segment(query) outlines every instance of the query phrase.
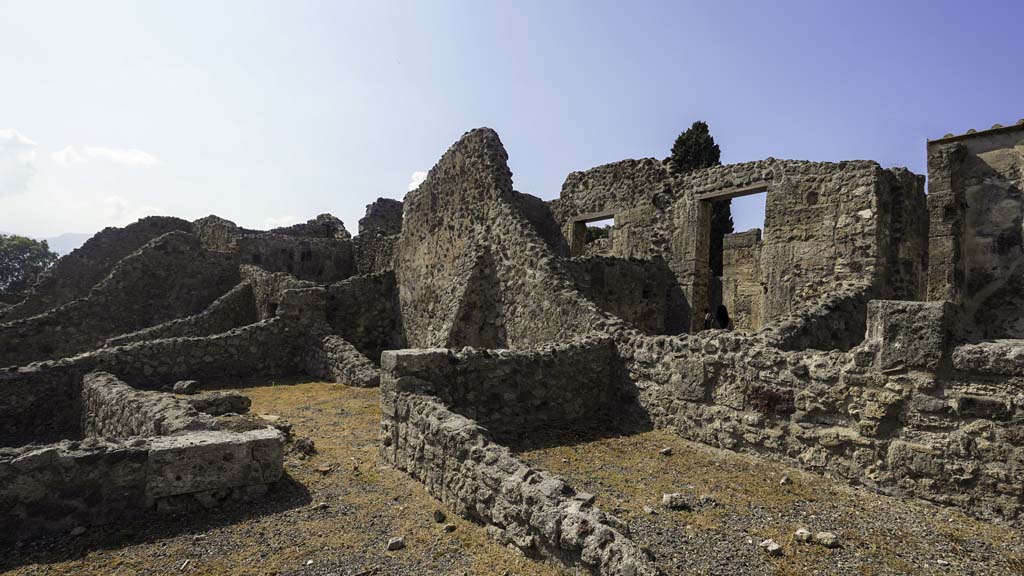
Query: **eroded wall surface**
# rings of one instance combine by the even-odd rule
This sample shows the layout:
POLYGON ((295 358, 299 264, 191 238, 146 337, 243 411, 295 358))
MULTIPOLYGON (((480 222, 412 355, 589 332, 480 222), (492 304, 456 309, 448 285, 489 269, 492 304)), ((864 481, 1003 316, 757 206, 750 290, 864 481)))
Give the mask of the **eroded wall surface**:
POLYGON ((466 339, 513 348, 525 347, 564 339, 590 331, 596 323, 606 318, 596 307, 577 294, 547 244, 519 208, 513 189, 506 153, 496 133, 488 128, 467 132, 441 159, 424 182, 406 197, 402 234, 398 246, 397 275, 403 324, 410 347, 457 347, 468 344, 466 339))
POLYGON ((1024 337, 1024 199, 1024 124, 928 142, 930 232, 930 259, 928 277, 928 295, 930 299, 947 299, 962 305, 964 314, 964 337, 975 338, 1024 337))
POLYGON ((87 295, 91 289, 108 275, 119 261, 136 251, 153 239, 173 231, 191 232, 191 224, 179 218, 152 216, 144 218, 123 228, 106 228, 88 240, 79 248, 64 256, 31 287, 23 301, 0 312, 0 323, 33 316, 87 295))
POLYGON ((22 365, 34 361, 63 357, 99 347, 108 338, 159 324, 172 319, 198 314, 240 282, 238 267, 229 255, 204 250, 196 237, 185 232, 176 231, 158 237, 115 265, 108 276, 91 290, 88 295, 42 314, 0 325, 0 338, 5 344, 0 350, 0 367, 22 365))
POLYGON ((873 297, 902 299, 923 297, 923 270, 928 246, 922 239, 926 216, 922 179, 902 169, 882 170, 877 163, 865 161, 823 163, 774 159, 715 167, 680 175, 671 173, 667 165, 652 159, 637 161, 624 161, 569 175, 554 210, 569 238, 580 219, 589 215, 614 213, 615 228, 611 241, 610 255, 663 259, 674 272, 690 306, 688 330, 700 329, 707 310, 709 277, 708 261, 711 202, 749 193, 767 193, 766 216, 759 266, 764 287, 763 318, 764 324, 798 311, 803 304, 817 299, 846 282, 865 281, 872 286, 873 297))

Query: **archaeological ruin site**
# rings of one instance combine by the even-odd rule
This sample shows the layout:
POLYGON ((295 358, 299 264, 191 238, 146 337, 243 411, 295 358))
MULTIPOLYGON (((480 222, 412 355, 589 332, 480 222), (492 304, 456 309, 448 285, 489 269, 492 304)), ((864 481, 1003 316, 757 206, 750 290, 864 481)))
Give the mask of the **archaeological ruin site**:
POLYGON ((903 559, 857 573, 1014 573, 1024 566, 1024 136, 1024 121, 927 141, 926 176, 861 160, 832 163, 773 159, 677 173, 662 159, 626 160, 568 174, 558 198, 549 202, 516 190, 499 134, 475 128, 456 141, 404 201, 381 199, 369 206, 355 236, 333 215, 270 231, 247 230, 215 215, 194 221, 150 216, 126 227, 105 229, 43 274, 18 302, 0 305, 0 535, 3 568, 125 555, 120 531, 132 526, 134 548, 172 542, 170 572, 218 573, 186 550, 242 526, 269 550, 289 532, 332 550, 331 532, 356 525, 364 540, 350 540, 351 563, 312 572, 319 560, 276 552, 246 558, 274 574, 592 574, 624 576, 699 573, 845 573, 888 552, 903 559), (725 236, 720 277, 709 268, 711 206, 716 202, 754 194, 766 195, 765 228, 725 236), (416 553, 443 558, 447 539, 481 535, 479 550, 503 568, 396 566, 416 553), (362 481, 400 492, 386 505, 415 529, 323 496, 328 481, 344 492, 362 481), (311 443, 302 423, 320 414, 346 433, 372 435, 374 447, 357 459, 325 456, 352 441, 325 431, 311 443), (295 412, 284 419, 258 404, 271 392, 282 398, 326 381, 315 406, 293 396, 295 412), (344 394, 369 394, 368 425, 358 430, 338 403, 344 394), (316 530, 266 529, 270 517, 300 523, 316 515, 316 530), (846 499, 866 502, 855 520, 828 514, 846 499), (608 237, 592 239, 587 223, 613 219, 608 237), (925 545, 914 539, 928 521, 943 524, 925 545), (729 329, 713 321, 720 305, 729 311, 729 329), (736 470, 718 489, 701 482, 736 470), (750 525, 736 526, 732 514, 748 514, 750 525), (934 558, 906 557, 927 546, 934 558), (153 538, 147 528, 174 525, 153 538), (377 567, 351 564, 372 556, 377 567))

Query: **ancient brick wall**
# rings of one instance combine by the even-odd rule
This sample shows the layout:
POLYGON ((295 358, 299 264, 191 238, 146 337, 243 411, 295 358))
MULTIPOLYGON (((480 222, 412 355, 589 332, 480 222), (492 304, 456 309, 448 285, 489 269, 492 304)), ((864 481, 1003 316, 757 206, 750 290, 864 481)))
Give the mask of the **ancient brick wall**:
POLYGON ((355 273, 355 259, 352 241, 347 239, 299 238, 282 235, 272 235, 268 233, 255 236, 241 236, 235 242, 235 250, 239 263, 255 265, 271 272, 284 272, 292 275, 299 279, 323 283, 335 282, 347 278, 355 273))
POLYGON ((107 338, 159 324, 172 319, 198 314, 240 281, 237 267, 228 255, 204 250, 196 237, 184 232, 171 232, 151 241, 131 255, 121 260, 104 280, 86 296, 40 315, 0 325, 0 340, 6 344, 0 351, 0 366, 14 366, 34 361, 67 356, 101 346, 107 338))
POLYGON ((88 240, 79 248, 61 258, 52 269, 41 275, 35 284, 29 288, 22 302, 5 310, 0 310, 0 323, 33 316, 83 297, 87 296, 92 288, 106 277, 120 260, 138 250, 153 239, 173 231, 191 231, 191 226, 187 221, 176 218, 152 216, 144 218, 123 228, 106 228, 88 240))
POLYGON ((1022 230, 1024 211, 1024 123, 1016 126, 932 141, 928 144, 930 226, 928 295, 930 299, 949 299, 964 307, 964 336, 971 338, 1024 337, 1024 237, 1022 230))

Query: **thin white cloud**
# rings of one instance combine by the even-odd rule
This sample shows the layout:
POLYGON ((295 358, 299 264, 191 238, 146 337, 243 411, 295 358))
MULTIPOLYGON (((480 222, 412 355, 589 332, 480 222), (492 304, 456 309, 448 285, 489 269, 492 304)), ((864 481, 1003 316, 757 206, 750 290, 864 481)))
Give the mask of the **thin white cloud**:
POLYGON ((57 163, 66 165, 85 162, 96 159, 108 161, 117 164, 132 166, 150 166, 160 163, 156 157, 146 152, 135 149, 99 147, 86 147, 68 146, 63 149, 52 154, 51 158, 57 163))
POLYGON ((264 219, 264 222, 268 228, 276 228, 288 226, 297 223, 297 219, 293 216, 287 215, 275 217, 268 217, 264 219))
POLYGON ((428 172, 424 171, 416 171, 411 174, 411 178, 410 182, 408 186, 408 191, 412 191, 418 188, 421 183, 427 178, 428 172))
POLYGON ((102 205, 102 211, 106 221, 113 223, 115 225, 126 225, 146 216, 165 214, 165 212, 162 208, 151 206, 135 206, 123 197, 114 195, 104 199, 102 205))
POLYGON ((0 197, 24 192, 28 187, 35 173, 34 163, 37 144, 14 129, 0 129, 0 197))

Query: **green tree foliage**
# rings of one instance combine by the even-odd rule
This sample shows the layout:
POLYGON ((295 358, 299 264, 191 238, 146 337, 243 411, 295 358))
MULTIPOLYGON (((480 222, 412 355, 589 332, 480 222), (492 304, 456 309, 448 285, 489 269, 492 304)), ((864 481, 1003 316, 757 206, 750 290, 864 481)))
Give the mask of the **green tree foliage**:
POLYGON ((40 241, 21 236, 0 234, 0 294, 12 294, 20 292, 29 286, 39 274, 48 269, 58 259, 58 255, 50 250, 46 240, 40 241))
MULTIPOLYGON (((721 152, 710 133, 707 122, 698 121, 678 136, 672 147, 670 162, 673 170, 679 173, 684 173, 722 164, 720 158, 721 152)), ((734 225, 731 214, 731 199, 712 203, 710 246, 710 266, 712 274, 722 276, 723 236, 734 231, 734 225)))

